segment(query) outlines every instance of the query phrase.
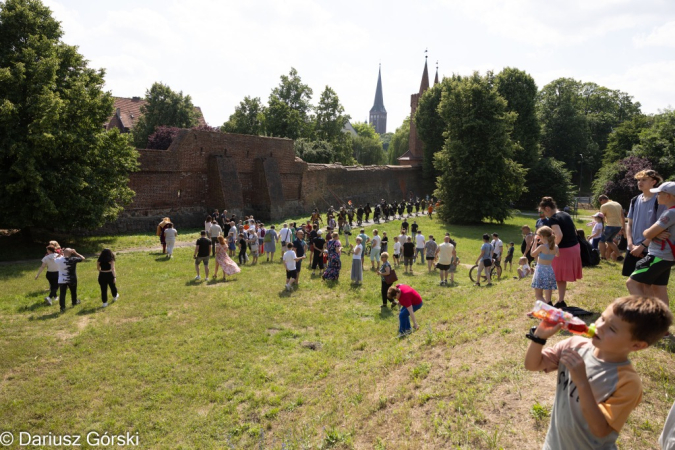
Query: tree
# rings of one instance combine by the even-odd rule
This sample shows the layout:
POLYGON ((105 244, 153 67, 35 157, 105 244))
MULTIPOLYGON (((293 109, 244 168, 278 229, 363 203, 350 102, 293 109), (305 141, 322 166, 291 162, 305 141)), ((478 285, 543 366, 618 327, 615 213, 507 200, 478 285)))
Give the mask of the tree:
POLYGON ((593 192, 596 199, 600 194, 605 194, 611 199, 620 203, 624 208, 628 208, 630 200, 636 195, 640 193, 637 188, 637 184, 634 175, 642 170, 648 170, 653 168, 651 163, 648 159, 632 156, 628 157, 609 165, 603 166, 600 170, 593 184, 593 192))
POLYGON ((509 137, 516 118, 516 113, 506 111, 507 105, 495 88, 493 75, 489 72, 484 78, 475 72, 472 76, 459 80, 453 80, 449 89, 443 92, 439 110, 447 126, 447 139, 443 149, 435 155, 436 167, 441 174, 437 180, 436 194, 442 203, 439 213, 444 220, 455 223, 479 223, 486 218, 502 222, 511 215, 511 205, 521 196, 526 170, 512 160, 518 146, 509 137))
POLYGON ((407 151, 409 146, 410 122, 410 117, 408 116, 403 121, 402 125, 396 129, 389 146, 388 153, 388 163, 392 165, 398 165, 398 161, 397 159, 407 151))
POLYGON ((381 141, 381 137, 376 131, 373 125, 363 122, 355 122, 351 124, 356 131, 358 135, 362 137, 369 138, 381 141))
POLYGON ((603 159, 603 166, 611 164, 626 157, 632 150, 634 146, 640 142, 640 133, 644 130, 652 126, 653 122, 653 117, 639 114, 625 121, 617 126, 609 136, 606 150, 603 159))
POLYGON ((49 10, 38 0, 8 0, 0 4, 0 162, 0 211, 0 228, 22 228, 30 237, 30 227, 39 225, 70 229, 75 227, 94 228, 114 219, 134 195, 128 184, 129 173, 137 169, 137 154, 126 137, 116 130, 105 131, 102 126, 113 113, 113 98, 104 89, 104 71, 91 69, 76 47, 62 43, 62 29, 49 10))
POLYGON ((526 209, 536 209, 540 201, 543 196, 549 196, 553 197, 560 208, 571 204, 574 196, 574 186, 572 182, 571 174, 562 162, 558 161, 553 158, 541 158, 528 171, 525 180, 525 184, 527 191, 522 194, 516 205, 521 208, 526 209))
POLYGON ((388 155, 389 146, 394 135, 394 133, 390 132, 388 132, 381 135, 382 145, 385 152, 388 155))
POLYGON ((421 97, 414 118, 417 129, 418 135, 423 143, 424 160, 423 161, 423 176, 425 180, 433 182, 440 173, 434 167, 434 154, 441 150, 445 142, 445 138, 444 133, 446 129, 446 124, 439 112, 438 109, 443 91, 450 91, 454 78, 445 78, 442 82, 425 91, 421 97))
POLYGON ((269 98, 266 116, 267 131, 270 136, 283 137, 294 139, 302 137, 311 138, 313 133, 310 115, 312 110, 311 101, 313 91, 309 86, 303 83, 295 68, 291 68, 288 76, 282 74, 280 85, 272 90, 269 98))
POLYGON ((385 156, 379 136, 375 138, 367 136, 362 136, 360 135, 353 139, 353 145, 354 157, 359 164, 366 165, 378 165, 385 164, 385 156))
POLYGON ((265 135, 265 115, 266 109, 259 97, 253 98, 246 96, 235 109, 235 112, 230 116, 228 121, 223 124, 221 130, 225 132, 252 135, 265 135))
POLYGON ((675 175, 675 110, 667 110, 660 114, 653 117, 653 126, 640 132, 639 139, 639 143, 633 147, 632 155, 649 159, 654 162, 654 167, 665 179, 669 179, 675 175))
POLYGON ((155 132, 148 137, 147 144, 147 149, 151 149, 164 150, 168 149, 175 138, 179 133, 181 128, 176 127, 172 127, 160 126, 155 129, 155 132))
POLYGON ((335 151, 330 143, 326 141, 312 141, 302 138, 294 141, 294 147, 296 155, 308 163, 322 163, 326 164, 335 162, 335 151))
POLYGON ((191 128, 198 125, 198 114, 193 104, 189 95, 184 96, 182 92, 176 93, 168 86, 156 81, 146 93, 145 99, 146 103, 140 109, 141 115, 133 129, 133 134, 134 144, 139 148, 146 148, 148 137, 154 132, 156 127, 161 126, 165 126, 183 128, 191 128))
POLYGON ((315 110, 316 114, 315 117, 314 132, 317 139, 331 142, 339 139, 343 133, 344 126, 351 117, 344 114, 344 108, 340 103, 339 99, 335 91, 327 85, 322 93, 318 104, 315 110))
POLYGON ((538 89, 534 79, 524 71, 507 67, 496 76, 496 86, 499 93, 507 102, 507 111, 518 113, 511 137, 514 141, 519 143, 522 151, 515 152, 514 160, 527 168, 535 167, 540 157, 539 143, 541 132, 541 127, 536 112, 538 89))

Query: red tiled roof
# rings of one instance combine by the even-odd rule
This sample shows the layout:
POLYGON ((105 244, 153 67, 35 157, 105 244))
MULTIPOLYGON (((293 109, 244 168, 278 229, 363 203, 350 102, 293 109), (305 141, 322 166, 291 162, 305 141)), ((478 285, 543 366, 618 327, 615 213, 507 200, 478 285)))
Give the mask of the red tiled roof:
MULTIPOLYGON (((141 115, 140 108, 147 102, 139 97, 126 98, 120 97, 114 97, 114 114, 108 121, 106 128, 110 129, 115 126, 113 122, 116 114, 118 116, 123 128, 129 131, 133 129, 141 115)), ((200 107, 195 107, 195 111, 197 112, 199 125, 207 125, 200 107)))

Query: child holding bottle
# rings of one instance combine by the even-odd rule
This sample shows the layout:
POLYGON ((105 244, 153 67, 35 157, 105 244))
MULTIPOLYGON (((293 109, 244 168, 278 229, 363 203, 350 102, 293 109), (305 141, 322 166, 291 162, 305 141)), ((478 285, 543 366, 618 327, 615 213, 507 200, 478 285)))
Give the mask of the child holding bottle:
POLYGON ((531 251, 531 255, 537 259, 537 264, 535 269, 531 286, 535 291, 535 296, 537 300, 542 300, 551 305, 552 291, 557 289, 555 274, 551 265, 553 260, 558 254, 558 247, 555 243, 555 236, 552 229, 547 226, 542 226, 537 230, 534 243, 535 249, 531 251))

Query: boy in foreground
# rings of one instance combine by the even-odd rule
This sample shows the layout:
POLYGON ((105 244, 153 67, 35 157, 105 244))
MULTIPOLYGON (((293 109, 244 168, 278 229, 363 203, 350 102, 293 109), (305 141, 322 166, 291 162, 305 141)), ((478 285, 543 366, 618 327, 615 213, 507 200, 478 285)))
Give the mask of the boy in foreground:
POLYGON ((543 321, 536 327, 532 328, 526 337, 531 340, 525 359, 525 369, 533 371, 558 371, 556 394, 549 427, 543 449, 616 449, 616 439, 631 412, 642 399, 642 384, 627 356, 632 352, 644 349, 661 339, 672 323, 673 315, 664 303, 653 297, 629 296, 616 299, 596 321, 596 333, 592 339, 576 336, 564 340, 544 350, 545 341, 561 329, 560 324, 554 326, 543 321))

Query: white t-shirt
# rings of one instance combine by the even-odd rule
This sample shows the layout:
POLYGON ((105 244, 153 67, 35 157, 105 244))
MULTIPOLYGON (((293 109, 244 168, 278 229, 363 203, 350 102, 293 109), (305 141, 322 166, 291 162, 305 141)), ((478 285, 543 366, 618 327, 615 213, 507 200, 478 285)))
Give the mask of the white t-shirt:
POLYGON ((59 255, 56 253, 52 253, 47 255, 42 259, 42 263, 46 263, 48 272, 57 272, 59 271, 59 267, 55 261, 55 260, 59 255))
POLYGON ((525 274, 529 274, 529 273, 531 269, 528 264, 523 264, 519 266, 520 270, 525 274))
POLYGON ((205 227, 206 235, 209 236, 210 236, 210 231, 212 224, 211 222, 205 222, 205 227))
POLYGON ((406 242, 407 242, 407 234, 402 234, 398 236, 399 240, 399 241, 401 244, 401 245, 406 242))
POLYGON ((371 240, 371 248, 380 248, 381 244, 381 239, 379 235, 375 235, 377 236, 373 236, 371 240))
POLYGON ((284 253, 283 260, 287 270, 291 271, 296 269, 296 262, 295 260, 296 256, 295 252, 291 249, 292 250, 288 250, 284 253))
POLYGON ((420 233, 421 234, 417 234, 415 238, 416 244, 416 248, 420 248, 418 249, 424 248, 425 244, 425 240, 424 236, 420 233))
POLYGON ((210 229, 209 234, 211 238, 216 238, 222 234, 222 228, 217 224, 212 224, 211 228, 210 229))
POLYGON ((400 255, 401 251, 401 243, 400 241, 394 243, 394 255, 400 255))
POLYGON ((454 244, 444 242, 438 246, 439 251, 439 255, 438 264, 446 265, 450 265, 452 261, 452 254, 454 250, 454 244))
POLYGON ((599 222, 596 221, 593 227, 592 231, 591 236, 595 236, 593 239, 599 239, 602 233, 603 227, 603 223, 599 222), (596 235, 597 232, 597 236, 594 235, 596 235))
POLYGON ((173 228, 166 228, 164 231, 165 240, 168 241, 172 242, 176 240, 177 232, 177 230, 173 228))
POLYGON ((503 243, 500 239, 496 238, 498 239, 493 239, 491 243, 493 247, 493 252, 499 256, 502 254, 503 248, 503 243))
POLYGON ((360 244, 354 247, 353 260, 361 260, 363 251, 363 246, 364 245, 360 244), (361 249, 360 250, 357 255, 357 249, 361 249))
POLYGON ((291 230, 288 228, 282 228, 279 233, 280 239, 282 242, 286 242, 286 243, 291 241, 290 237, 291 235, 291 230))

